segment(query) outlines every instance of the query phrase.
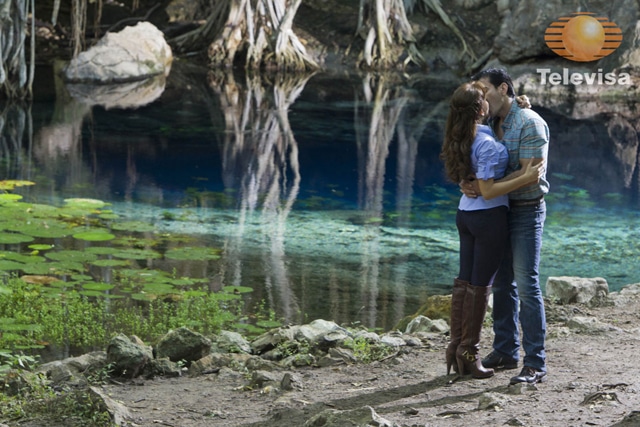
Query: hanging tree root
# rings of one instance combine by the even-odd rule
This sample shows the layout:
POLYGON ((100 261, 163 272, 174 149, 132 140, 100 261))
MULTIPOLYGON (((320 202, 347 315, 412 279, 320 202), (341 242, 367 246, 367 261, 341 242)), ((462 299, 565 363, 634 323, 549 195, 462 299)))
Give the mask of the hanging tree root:
POLYGON ((425 62, 415 46, 415 39, 409 22, 407 18, 403 0, 360 0, 360 4, 357 33, 366 40, 362 56, 363 64, 369 68, 389 68, 395 66, 402 55, 407 54, 403 65, 413 62, 419 66, 424 66, 425 62))
POLYGON ((302 0, 230 0, 217 2, 214 10, 203 27, 169 41, 176 52, 194 51, 200 49, 203 44, 208 47, 207 54, 212 67, 231 68, 233 65, 239 52, 245 52, 245 68, 254 69, 265 67, 270 69, 311 70, 318 68, 318 64, 307 52, 304 46, 293 30, 293 20, 302 0))
POLYGON ((464 58, 465 54, 469 56, 472 61, 477 61, 478 58, 471 48, 467 44, 465 39, 461 32, 448 15, 444 10, 441 5, 440 0, 421 0, 425 8, 430 9, 436 13, 445 24, 445 25, 451 29, 461 42, 463 48, 460 54, 460 58, 464 58))

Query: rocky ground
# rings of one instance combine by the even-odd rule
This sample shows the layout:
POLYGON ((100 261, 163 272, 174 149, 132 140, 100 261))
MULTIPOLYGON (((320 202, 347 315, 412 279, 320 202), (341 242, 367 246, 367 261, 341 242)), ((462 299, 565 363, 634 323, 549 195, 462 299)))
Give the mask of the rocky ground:
MULTIPOLYGON (((123 425, 192 427, 199 426, 325 426, 368 425, 354 420, 370 418, 371 409, 390 424, 379 423, 370 425, 422 426, 573 426, 640 426, 640 365, 636 359, 640 342, 640 299, 634 294, 610 301, 608 306, 594 308, 582 305, 548 305, 548 381, 534 386, 508 386, 509 378, 520 370, 501 371, 486 381, 463 378, 450 385, 453 375, 447 377, 444 361, 445 335, 426 340, 422 346, 409 349, 385 360, 371 364, 297 369, 292 372, 294 388, 284 392, 271 388, 246 389, 249 379, 241 373, 228 368, 193 378, 187 376, 170 379, 139 380, 105 386, 102 390, 129 410, 129 418, 123 425), (340 414, 339 421, 331 419, 332 412, 340 414), (320 412, 325 415, 309 421, 320 412)), ((484 328, 483 353, 490 349, 491 328, 484 328)))

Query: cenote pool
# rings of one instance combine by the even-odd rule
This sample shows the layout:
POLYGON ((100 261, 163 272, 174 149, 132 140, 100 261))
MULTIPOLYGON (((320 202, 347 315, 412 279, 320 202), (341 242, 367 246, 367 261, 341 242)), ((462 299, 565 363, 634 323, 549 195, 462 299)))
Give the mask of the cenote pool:
MULTIPOLYGON (((30 242, 1 241, 2 253, 32 254, 31 244, 52 245, 38 254, 43 263, 69 262, 70 251, 86 266, 64 271, 67 282, 93 296, 106 293, 144 300, 145 295, 170 294, 174 286, 212 293, 232 289, 242 293, 246 314, 267 310, 281 323, 303 323, 319 318, 386 330, 416 310, 429 295, 447 293, 457 268, 457 235, 453 219, 459 194, 456 186, 446 183, 438 156, 449 93, 460 83, 455 78, 320 74, 294 78, 243 77, 214 73, 177 63, 167 80, 156 87, 131 87, 114 99, 99 94, 77 95, 84 88, 66 88, 45 71, 41 72, 35 100, 31 107, 4 106, 0 128, 3 147, 0 180, 28 180, 36 185, 16 187, 7 193, 22 195, 22 202, 71 208, 65 199, 93 199, 108 204, 84 207, 72 229, 60 235, 36 234, 30 242), (134 289, 116 280, 118 269, 167 272, 174 280, 134 289), (111 240, 97 236, 72 237, 95 227, 114 236, 111 240)), ((582 119, 567 114, 566 108, 538 107, 534 98, 534 107, 547 119, 551 132, 549 175, 551 186, 541 268, 542 277, 564 275, 606 278, 612 291, 640 280, 640 241, 638 201, 637 135, 618 132, 620 117, 605 113, 582 119)), ((6 273, 47 274, 41 267, 23 267, 24 258, 0 266, 6 273)), ((39 225, 54 230, 58 219, 38 217, 39 225)), ((15 225, 5 227, 3 235, 22 232, 15 225)))

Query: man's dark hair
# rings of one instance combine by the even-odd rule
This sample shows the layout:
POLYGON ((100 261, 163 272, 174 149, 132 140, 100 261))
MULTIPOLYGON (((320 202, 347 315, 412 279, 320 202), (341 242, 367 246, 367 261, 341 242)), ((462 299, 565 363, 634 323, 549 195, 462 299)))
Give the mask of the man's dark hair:
POLYGON ((508 87, 507 95, 510 97, 515 97, 515 93, 512 80, 510 76, 504 69, 494 68, 490 68, 479 72, 471 77, 471 80, 475 81, 479 80, 483 78, 487 78, 492 85, 497 88, 501 83, 506 83, 508 87))

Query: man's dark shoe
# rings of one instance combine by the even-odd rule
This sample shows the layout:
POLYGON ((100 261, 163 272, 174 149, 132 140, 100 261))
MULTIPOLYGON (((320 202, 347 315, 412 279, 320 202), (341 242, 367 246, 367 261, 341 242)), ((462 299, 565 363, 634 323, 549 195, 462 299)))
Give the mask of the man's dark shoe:
POLYGON ((538 370, 534 368, 525 366, 521 371, 519 375, 512 377, 510 381, 510 385, 514 385, 520 383, 536 384, 537 383, 546 381, 547 377, 547 373, 543 371, 538 370))
POLYGON ((482 361, 482 365, 486 368, 490 368, 495 370, 516 369, 518 364, 518 361, 511 358, 504 357, 497 353, 498 352, 493 351, 486 357, 482 361))

